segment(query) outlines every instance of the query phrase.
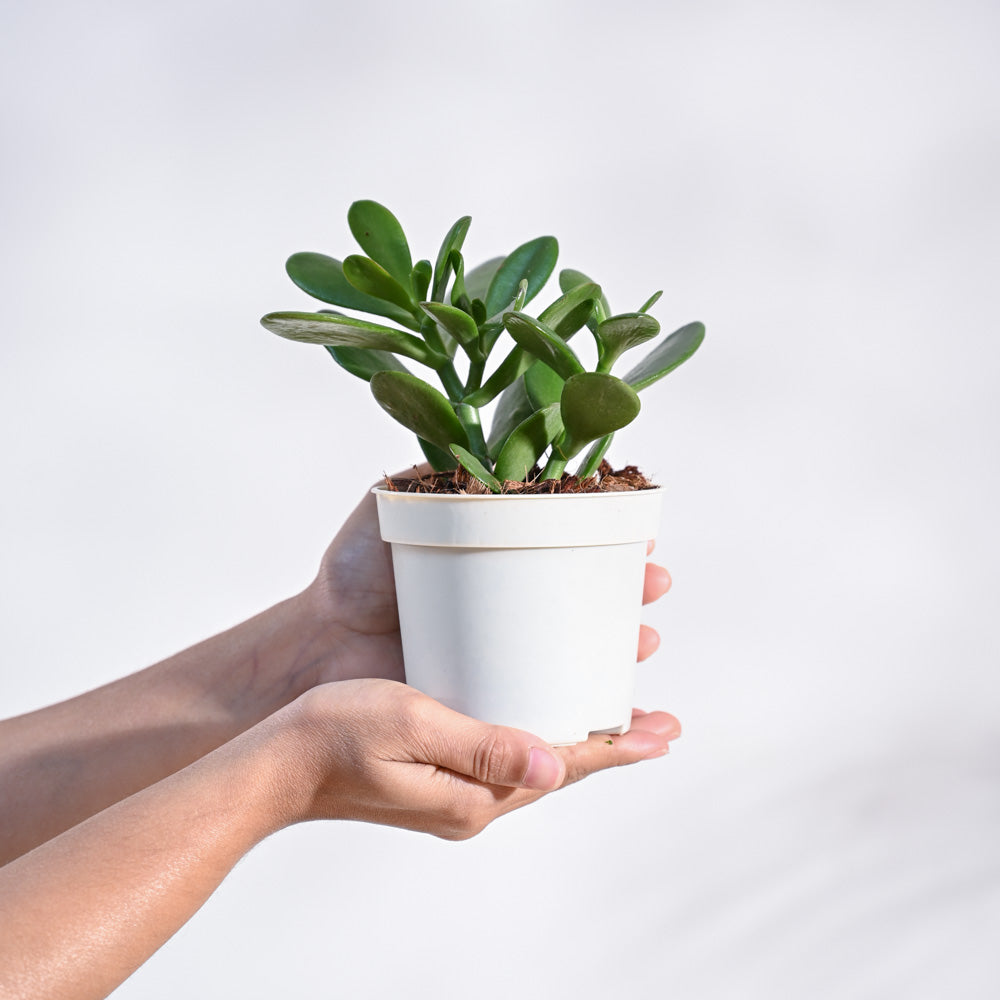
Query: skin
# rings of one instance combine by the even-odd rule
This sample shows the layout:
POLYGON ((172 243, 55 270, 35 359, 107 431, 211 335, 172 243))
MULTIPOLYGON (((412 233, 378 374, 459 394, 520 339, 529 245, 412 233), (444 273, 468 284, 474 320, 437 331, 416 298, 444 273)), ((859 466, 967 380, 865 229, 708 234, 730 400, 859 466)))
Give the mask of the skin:
MULTIPOLYGON (((407 828, 454 840, 473 836, 498 817, 601 769, 662 756, 681 729, 675 717, 663 712, 634 712, 631 731, 611 740, 595 736, 573 747, 553 748, 527 732, 486 724, 455 713, 405 685, 389 549, 379 537, 374 498, 367 494, 328 548, 316 579, 301 594, 168 660, 58 705, 0 723, 0 865, 0 996, 37 999, 105 997, 194 914, 243 855, 262 839, 291 824, 316 819, 358 820, 407 828)), ((646 569, 644 604, 663 596, 671 583, 665 569, 649 564, 646 569)), ((644 626, 639 638, 639 660, 658 646, 657 633, 644 626)))

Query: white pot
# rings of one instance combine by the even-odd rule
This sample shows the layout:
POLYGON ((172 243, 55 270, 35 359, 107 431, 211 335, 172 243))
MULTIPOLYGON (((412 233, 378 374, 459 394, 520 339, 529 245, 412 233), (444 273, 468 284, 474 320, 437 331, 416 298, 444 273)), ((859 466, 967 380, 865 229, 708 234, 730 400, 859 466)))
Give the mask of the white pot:
POLYGON ((622 734, 630 725, 647 540, 658 533, 661 502, 660 490, 581 494, 476 496, 406 493, 375 489, 382 539, 391 543, 407 682, 453 709, 482 720, 528 730, 555 746, 585 740, 590 732, 622 734))

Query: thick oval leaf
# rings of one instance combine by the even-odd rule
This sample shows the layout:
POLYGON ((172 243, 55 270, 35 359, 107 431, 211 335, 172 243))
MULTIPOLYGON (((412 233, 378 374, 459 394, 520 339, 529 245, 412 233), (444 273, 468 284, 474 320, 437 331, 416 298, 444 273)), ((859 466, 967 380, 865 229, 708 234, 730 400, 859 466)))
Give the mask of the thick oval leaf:
POLYGON ((326 349, 338 364, 352 374, 367 381, 377 372, 387 370, 408 372, 407 368, 402 364, 394 354, 384 351, 350 347, 338 347, 326 345, 326 349))
POLYGON ((539 320, 547 325, 564 339, 568 339, 584 325, 594 306, 594 301, 601 297, 601 287, 592 282, 583 282, 567 291, 539 314, 539 320), (582 319, 577 323, 577 318, 583 313, 582 319))
POLYGON ((471 299, 477 298, 485 302, 490 285, 497 272, 507 258, 500 256, 490 259, 472 268, 465 277, 466 286, 468 294, 471 299))
POLYGON ((529 354, 519 347, 515 347, 480 388, 463 399, 464 403, 477 407, 483 406, 490 402, 510 385, 533 365, 537 363, 533 356, 529 354))
POLYGON ((672 371, 691 357, 701 345, 705 335, 705 325, 697 321, 686 325, 670 334, 655 349, 624 377, 624 380, 637 390, 641 390, 654 383, 672 371))
POLYGON ((448 281, 452 272, 450 257, 451 251, 460 251, 471 224, 471 217, 467 216, 461 218, 452 226, 441 245, 434 268, 434 277, 431 298, 443 303, 448 281))
POLYGON ((655 337, 660 332, 660 325, 656 319, 644 313, 631 313, 611 317, 598 324, 595 334, 603 349, 599 371, 609 371, 616 360, 626 351, 655 337))
POLYGON ((566 458, 570 458, 586 444, 611 433, 630 423, 638 414, 641 406, 638 395, 630 385, 612 375, 588 372, 567 379, 561 398, 562 417, 568 439, 563 449, 566 458))
POLYGON ((543 236, 521 245, 506 258, 493 277, 484 300, 488 316, 494 316, 517 297, 519 284, 523 278, 529 282, 525 301, 530 301, 542 288, 554 270, 558 254, 558 243, 554 237, 543 236))
POLYGON ((646 313, 660 299, 663 293, 663 290, 659 290, 651 296, 646 301, 637 312, 646 313))
POLYGON ((413 266, 407 240, 397 219, 387 208, 369 199, 353 202, 348 211, 348 222, 353 235, 368 256, 379 264, 401 285, 406 286, 413 266))
POLYGON ((477 346, 478 342, 478 329, 472 317, 460 309, 445 304, 431 301, 421 303, 421 307, 441 329, 456 340, 466 349, 477 346))
MULTIPOLYGON (((593 283, 591 279, 584 273, 573 269, 564 269, 560 272, 559 279, 559 284, 562 291, 567 292, 580 285, 593 283)), ((603 311, 602 319, 611 315, 610 307, 606 298, 602 292, 598 300, 603 311)))
POLYGON ((447 471, 455 469, 458 463, 454 456, 449 452, 441 449, 423 439, 418 437, 418 442, 427 460, 435 471, 447 471))
POLYGON ((583 373, 585 369, 572 349, 553 331, 544 324, 526 314, 514 312, 504 315, 504 326, 518 345, 546 364, 564 378, 583 373))
POLYGON ((448 359, 431 350, 425 342, 416 337, 399 330, 348 317, 319 313, 278 312, 265 315, 261 320, 262 325, 271 332, 293 341, 339 347, 356 347, 387 351, 408 357, 434 368, 438 367, 448 359))
POLYGON ((524 379, 526 392, 534 407, 537 411, 560 401, 565 380, 547 365, 541 362, 536 362, 525 372, 524 379))
POLYGON ((413 299, 418 302, 426 299, 432 275, 432 267, 429 260, 420 260, 414 266, 410 275, 410 289, 413 299))
MULTIPOLYGON (((355 288, 366 294, 392 303, 412 313, 414 308, 409 291, 382 267, 372 259, 359 255, 350 255, 343 261, 343 271, 346 278, 355 288)), ((409 286, 409 273, 406 280, 409 286)))
POLYGON ((291 255, 286 263, 286 271, 295 284, 308 294, 324 302, 356 310, 384 316, 411 328, 415 328, 415 322, 411 312, 385 301, 365 294, 348 282, 343 273, 343 265, 339 260, 322 254, 311 252, 302 252, 291 255))
POLYGON ((458 444, 453 443, 450 449, 452 453, 458 460, 460 465, 469 473, 494 493, 501 493, 501 483, 472 452, 458 444))
POLYGON ((448 335, 442 332, 441 328, 435 323, 432 317, 425 315, 420 328, 420 334, 433 350, 446 354, 449 358, 453 358, 457 349, 457 343, 448 335))
POLYGON ((455 278, 451 294, 451 302, 455 307, 460 308, 467 312, 471 311, 471 300, 466 291, 464 273, 464 259, 461 253, 456 250, 451 252, 449 259, 455 278))
POLYGON ((435 388, 417 377, 407 373, 395 372, 381 372, 374 374, 370 382, 373 395, 379 404, 391 416, 420 437, 445 451, 449 451, 452 443, 460 443, 467 447, 469 442, 465 430, 445 396, 435 388))
POLYGON ((538 411, 519 424, 508 436, 496 460, 494 474, 498 480, 526 481, 531 470, 545 450, 563 430, 559 404, 553 404, 538 411))
POLYGON ((524 388, 523 378, 518 378, 501 395, 495 411, 487 444, 490 457, 496 457, 512 431, 533 412, 533 408, 524 388))

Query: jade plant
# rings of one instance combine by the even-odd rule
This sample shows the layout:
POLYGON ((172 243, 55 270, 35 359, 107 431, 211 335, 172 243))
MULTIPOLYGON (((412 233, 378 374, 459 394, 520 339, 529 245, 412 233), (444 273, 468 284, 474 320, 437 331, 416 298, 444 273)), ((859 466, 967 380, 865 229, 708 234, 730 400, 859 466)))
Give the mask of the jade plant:
POLYGON ((505 257, 496 257, 467 271, 462 250, 472 219, 463 216, 447 232, 433 265, 425 258, 414 263, 402 226, 388 208, 365 199, 350 205, 348 226, 364 253, 347 256, 343 261, 315 252, 294 253, 287 261, 286 272, 300 289, 322 302, 379 318, 378 322, 325 308, 314 312, 273 312, 260 320, 267 330, 294 341, 323 345, 342 368, 369 382, 374 398, 386 412, 417 435, 424 454, 436 471, 461 467, 496 494, 506 481, 526 481, 541 465, 540 479, 560 479, 569 462, 582 455, 575 473, 583 478, 595 474, 616 431, 631 423, 640 411, 639 393, 692 357, 704 338, 704 325, 690 322, 664 338, 622 377, 612 371, 625 353, 658 337, 660 325, 648 312, 662 294, 656 291, 637 311, 613 313, 600 286, 580 271, 565 268, 558 276, 561 295, 534 316, 525 307, 540 293, 555 269, 559 245, 554 237, 542 236, 522 244, 505 257), (596 342, 597 366, 589 371, 568 341, 586 326, 596 342), (481 422, 481 408, 497 401, 488 435, 481 422), (433 373, 442 388, 425 378, 433 373), (414 374, 403 360, 419 366, 414 374))

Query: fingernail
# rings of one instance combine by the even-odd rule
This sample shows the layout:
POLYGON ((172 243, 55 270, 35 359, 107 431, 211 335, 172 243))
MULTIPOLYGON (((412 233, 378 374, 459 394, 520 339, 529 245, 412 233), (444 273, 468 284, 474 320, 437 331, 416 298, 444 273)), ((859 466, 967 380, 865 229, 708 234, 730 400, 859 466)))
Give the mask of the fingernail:
POLYGON ((522 783, 525 787, 537 790, 549 791, 557 787, 560 777, 560 763, 554 755, 541 748, 531 748, 529 754, 529 763, 522 783))
POLYGON ((647 760, 658 758, 667 755, 669 752, 669 747, 665 747, 653 751, 645 755, 642 759, 647 760))

